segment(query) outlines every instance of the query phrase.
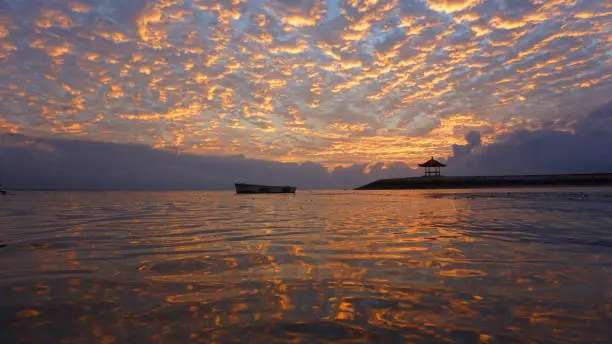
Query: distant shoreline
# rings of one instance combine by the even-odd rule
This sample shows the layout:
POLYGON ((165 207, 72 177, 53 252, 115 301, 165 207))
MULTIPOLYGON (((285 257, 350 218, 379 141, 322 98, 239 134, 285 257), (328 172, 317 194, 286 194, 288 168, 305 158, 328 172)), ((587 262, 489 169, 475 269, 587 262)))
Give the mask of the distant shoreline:
POLYGON ((382 190, 405 189, 442 189, 465 188, 525 187, 566 186, 589 186, 608 185, 612 186, 612 173, 599 173, 597 174, 569 174, 547 175, 517 175, 495 176, 452 176, 430 177, 418 177, 387 179, 381 179, 365 185, 355 188, 355 190, 382 190))
POLYGON ((178 191, 182 192, 205 191, 234 191, 231 189, 174 189, 170 188, 166 189, 122 189, 118 188, 98 189, 75 189, 69 188, 63 189, 47 188, 49 189, 41 188, 35 188, 31 189, 25 188, 12 188, 7 191, 12 192, 18 192, 22 191, 33 192, 94 192, 114 192, 119 191, 124 192, 147 192, 152 191, 157 192, 178 191))

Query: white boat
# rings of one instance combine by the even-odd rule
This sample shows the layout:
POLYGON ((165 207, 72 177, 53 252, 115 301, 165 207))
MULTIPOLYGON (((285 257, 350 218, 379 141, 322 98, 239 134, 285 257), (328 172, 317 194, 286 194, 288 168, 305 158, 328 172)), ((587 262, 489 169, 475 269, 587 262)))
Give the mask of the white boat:
POLYGON ((269 193, 295 193, 297 188, 294 186, 279 186, 259 185, 240 183, 235 183, 236 194, 257 194, 264 193, 262 194, 269 193))

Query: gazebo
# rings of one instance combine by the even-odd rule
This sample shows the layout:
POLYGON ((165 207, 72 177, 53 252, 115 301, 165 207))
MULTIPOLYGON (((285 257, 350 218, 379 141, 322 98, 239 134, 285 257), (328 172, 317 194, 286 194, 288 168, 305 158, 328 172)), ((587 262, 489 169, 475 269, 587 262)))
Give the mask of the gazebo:
POLYGON ((432 157, 431 159, 424 163, 420 164, 418 164, 419 166, 424 168, 425 172, 424 176, 428 177, 431 176, 440 176, 441 172, 440 171, 441 167, 445 167, 446 165, 439 162, 432 157))

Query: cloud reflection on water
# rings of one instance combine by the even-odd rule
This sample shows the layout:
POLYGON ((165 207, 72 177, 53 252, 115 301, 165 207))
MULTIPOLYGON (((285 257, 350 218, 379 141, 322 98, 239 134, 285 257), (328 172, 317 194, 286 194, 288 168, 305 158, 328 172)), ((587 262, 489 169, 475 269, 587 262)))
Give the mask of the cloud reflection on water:
POLYGON ((606 270, 612 263, 612 256, 607 249, 592 251, 573 241, 587 233, 610 236, 603 231, 609 206, 605 192, 588 191, 591 200, 573 199, 551 192, 545 202, 533 203, 541 194, 518 193, 458 194, 443 192, 304 192, 294 196, 239 196, 228 193, 171 192, 167 193, 26 193, 1 207, 1 216, 8 220, 7 247, 1 250, 0 261, 8 268, 1 278, 2 310, 12 341, 36 342, 48 338, 76 342, 242 342, 246 341, 289 342, 303 340, 335 342, 373 341, 396 342, 524 342, 528 340, 601 343, 611 335, 607 326, 611 296, 605 286, 611 282, 606 270))

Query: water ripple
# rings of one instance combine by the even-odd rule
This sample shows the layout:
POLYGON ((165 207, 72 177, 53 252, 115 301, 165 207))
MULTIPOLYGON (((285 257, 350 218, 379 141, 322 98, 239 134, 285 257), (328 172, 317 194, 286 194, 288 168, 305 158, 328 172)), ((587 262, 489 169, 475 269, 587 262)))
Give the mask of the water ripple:
POLYGON ((363 192, 325 191, 302 192, 290 196, 242 197, 225 192, 95 192, 21 193, 0 202, 0 267, 0 327, 7 342, 128 343, 330 342, 433 343, 610 343, 612 312, 612 201, 612 189, 570 189, 554 189, 363 192))

